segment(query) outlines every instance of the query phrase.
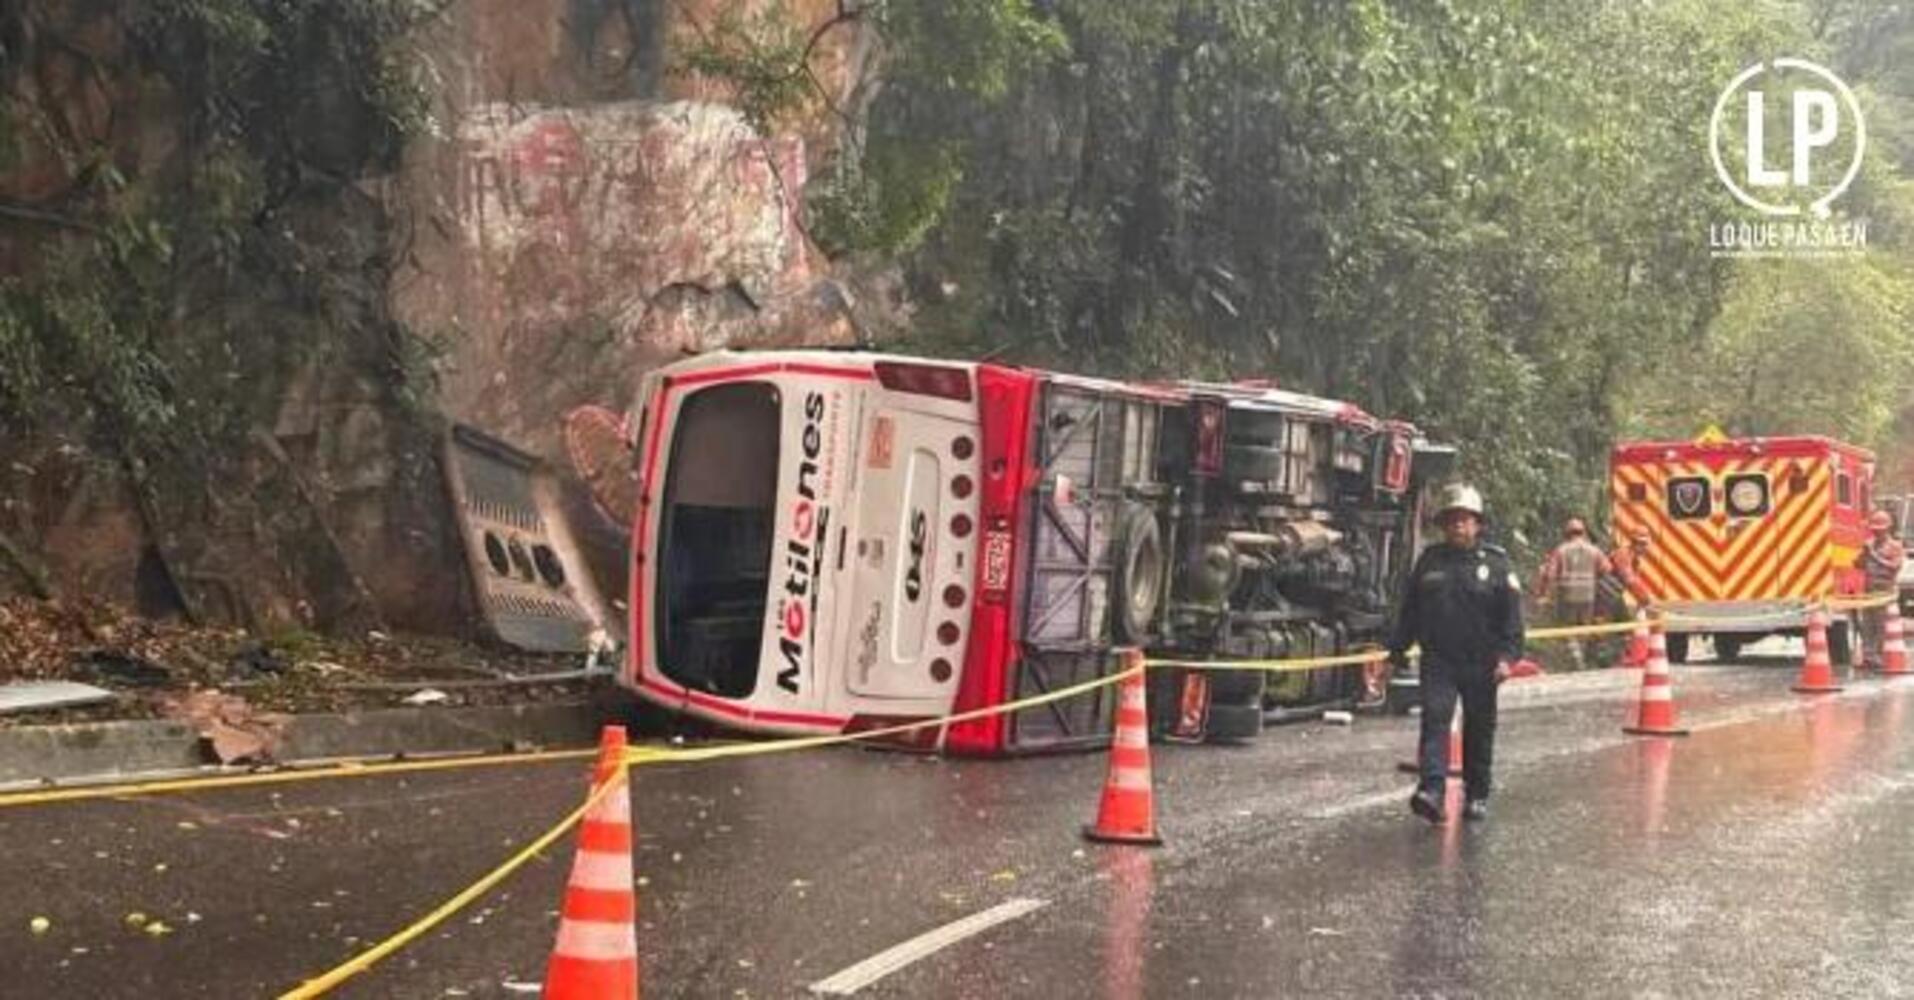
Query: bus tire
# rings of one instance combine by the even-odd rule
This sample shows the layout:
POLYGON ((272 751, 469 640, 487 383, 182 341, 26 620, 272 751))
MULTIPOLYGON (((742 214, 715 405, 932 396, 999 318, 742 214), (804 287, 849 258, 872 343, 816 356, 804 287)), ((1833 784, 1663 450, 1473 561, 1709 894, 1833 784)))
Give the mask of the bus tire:
POLYGON ((1723 663, 1731 662, 1737 659, 1742 649, 1743 641, 1739 635, 1715 634, 1714 641, 1717 661, 1723 663))
POLYGON ((1686 662, 1689 653, 1690 635, 1686 633, 1670 633, 1665 636, 1667 659, 1670 664, 1682 664, 1686 662))
POLYGON ((1166 562, 1155 512, 1145 504, 1129 503, 1123 508, 1117 539, 1118 559, 1115 566, 1113 618, 1118 641, 1142 645, 1149 637, 1164 595, 1166 562))

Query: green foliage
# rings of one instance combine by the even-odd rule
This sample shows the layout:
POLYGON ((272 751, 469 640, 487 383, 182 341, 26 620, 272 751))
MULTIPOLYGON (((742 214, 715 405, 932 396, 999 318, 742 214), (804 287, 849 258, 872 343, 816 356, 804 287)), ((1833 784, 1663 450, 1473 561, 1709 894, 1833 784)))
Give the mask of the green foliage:
MULTIPOLYGON (((126 6, 127 63, 96 67, 102 79, 124 80, 133 92, 164 92, 178 116, 156 125, 176 132, 177 148, 165 162, 132 165, 120 150, 91 147, 80 137, 42 128, 33 133, 72 169, 61 215, 46 214, 45 253, 33 272, 0 285, 0 422, 25 428, 38 424, 95 434, 110 447, 165 467, 258 419, 289 359, 364 338, 365 331, 332 319, 345 261, 328 260, 314 222, 361 177, 393 167, 405 136, 430 127, 418 63, 402 48, 407 31, 438 8, 420 0, 335 0, 318 4, 263 0, 163 0, 126 6), (278 311, 317 318, 296 337, 253 326, 278 311)), ((46 50, 63 45, 54 19, 20 30, 43 13, 30 6, 0 16, 0 38, 31 39, 46 50)), ((29 115, 58 112, 34 106, 32 92, 15 90, 0 111, 0 135, 24 135, 29 115)), ((39 54, 33 47, 15 46, 2 86, 39 54)))
POLYGON ((676 71, 724 81, 731 89, 730 100, 754 127, 765 133, 814 108, 819 99, 818 85, 807 62, 812 53, 806 34, 781 6, 755 10, 736 2, 721 11, 718 18, 685 53, 676 71))
POLYGON ((810 233, 827 253, 847 253, 865 251, 906 252, 917 248, 933 226, 942 221, 961 175, 963 159, 956 144, 932 142, 910 143, 891 137, 878 137, 866 153, 860 172, 840 171, 829 176, 808 194, 810 233))
MULTIPOLYGON (((1696 416, 1654 395, 1672 371, 1719 363, 1787 322, 1754 323, 1782 295, 1708 253, 1706 226, 1735 210, 1706 159, 1707 113, 1723 84, 1751 61, 1790 53, 1873 66, 1865 98, 1885 107, 1905 70, 1902 4, 1839 3, 1818 21, 1809 5, 1541 0, 1354 0, 1346 4, 1272 4, 1256 0, 1060 0, 1047 6, 1061 49, 1000 35, 1019 71, 987 101, 946 90, 943 77, 892 74, 871 116, 863 180, 882 175, 879 140, 957 153, 957 184, 909 265, 921 302, 907 347, 1119 374, 1267 376, 1406 418, 1463 447, 1465 473, 1483 483, 1507 534, 1544 540, 1563 513, 1601 514, 1607 448, 1645 425, 1636 410, 1696 416)), ((1906 256, 1896 249, 1877 271, 1833 277, 1811 267, 1795 273, 1787 301, 1853 295, 1795 319, 1841 328, 1856 349, 1825 352, 1829 370, 1892 356, 1906 256)), ((1855 193, 1853 211, 1890 217, 1904 195, 1899 164, 1885 152, 1855 193)), ((1899 409, 1908 387, 1895 364, 1873 367, 1862 433, 1899 409)), ((896 33, 884 27, 896 61, 943 59, 943 33, 896 33)))
POLYGON ((756 6, 733 2, 682 56, 677 70, 725 82, 734 103, 759 132, 769 134, 823 113, 850 120, 855 110, 839 106, 812 68, 819 47, 836 32, 868 29, 884 38, 883 89, 916 107, 933 107, 946 118, 935 135, 913 128, 865 131, 865 123, 852 121, 842 136, 844 147, 831 172, 810 191, 811 234, 831 253, 901 253, 915 249, 947 211, 968 157, 967 141, 949 128, 952 122, 977 118, 1001 101, 1029 67, 1066 51, 1064 34, 1028 0, 873 0, 865 4, 844 3, 835 16, 813 26, 795 23, 787 5, 756 6))

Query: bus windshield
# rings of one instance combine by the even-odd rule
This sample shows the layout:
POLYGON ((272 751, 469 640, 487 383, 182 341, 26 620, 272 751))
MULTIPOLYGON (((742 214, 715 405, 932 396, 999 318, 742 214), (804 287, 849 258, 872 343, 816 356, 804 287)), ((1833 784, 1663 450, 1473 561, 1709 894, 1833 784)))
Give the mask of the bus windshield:
POLYGON ((660 626, 659 668, 684 688, 731 698, 748 697, 756 687, 773 543, 782 401, 777 386, 759 381, 713 385, 688 396, 680 407, 663 488, 664 504, 657 550, 659 556, 656 616, 660 626))

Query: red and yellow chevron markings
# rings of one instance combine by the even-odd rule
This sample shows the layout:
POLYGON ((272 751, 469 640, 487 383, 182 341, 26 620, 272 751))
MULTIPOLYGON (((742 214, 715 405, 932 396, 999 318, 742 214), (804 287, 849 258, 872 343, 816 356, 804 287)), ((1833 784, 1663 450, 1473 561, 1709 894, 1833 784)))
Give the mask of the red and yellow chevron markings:
POLYGON ((1832 495, 1829 462, 1797 459, 1749 458, 1737 460, 1626 463, 1613 468, 1611 487, 1616 530, 1621 537, 1645 527, 1654 540, 1654 550, 1640 568, 1646 586, 1664 600, 1729 601, 1815 596, 1827 591, 1832 567, 1828 535, 1832 495), (1770 480, 1770 510, 1757 518, 1732 518, 1726 513, 1724 490, 1729 476, 1760 472, 1770 480), (1666 487, 1670 478, 1697 477, 1709 482, 1714 508, 1706 519, 1676 519, 1666 509, 1666 487), (1646 492, 1645 501, 1630 501, 1630 486, 1646 492), (1797 475, 1805 479, 1805 488, 1794 489, 1797 475))

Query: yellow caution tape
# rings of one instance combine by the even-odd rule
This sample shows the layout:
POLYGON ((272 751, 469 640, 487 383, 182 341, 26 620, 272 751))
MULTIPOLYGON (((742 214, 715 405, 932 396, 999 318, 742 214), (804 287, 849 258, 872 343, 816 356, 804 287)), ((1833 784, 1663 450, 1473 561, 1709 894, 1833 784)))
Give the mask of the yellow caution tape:
MULTIPOLYGON (((791 752, 886 737, 1004 714, 1074 697, 1142 673, 1144 666, 1136 665, 1102 677, 1018 701, 929 720, 847 734, 782 739, 758 744, 736 744, 688 749, 648 747, 629 748, 624 758, 627 766, 698 761, 791 752)), ((584 804, 507 861, 418 920, 378 944, 282 996, 279 1000, 308 1000, 322 995, 413 941, 476 900, 572 829, 598 800, 619 782, 608 782, 584 804)))
POLYGON ((369 969, 372 965, 409 944, 476 900, 544 851, 578 824, 598 802, 628 781, 628 772, 622 767, 616 775, 588 796, 586 802, 506 861, 432 911, 373 947, 364 951, 345 962, 283 994, 279 1000, 307 1000, 324 995, 348 979, 369 969))
POLYGON ((544 763, 589 758, 597 751, 586 749, 451 758, 372 764, 350 761, 326 768, 267 772, 43 790, 0 795, 0 808, 142 795, 296 783, 339 778, 354 778, 514 764, 544 763))
POLYGON ((1830 598, 1826 603, 1830 611, 1865 610, 1885 606, 1898 600, 1898 593, 1881 593, 1852 598, 1830 598))
MULTIPOLYGON (((1015 712, 1075 697, 1118 682, 1153 666, 1201 670, 1248 669, 1284 672, 1373 663, 1386 653, 1380 649, 1334 656, 1283 660, 1243 661, 1204 661, 1152 659, 1105 676, 1032 697, 938 718, 859 732, 684 749, 649 746, 629 748, 624 759, 627 767, 770 755, 880 739, 1015 712)), ((307 1000, 324 994, 420 937, 477 899, 571 830, 600 798, 616 785, 616 781, 606 784, 585 803, 510 859, 411 925, 337 967, 285 994, 280 1000, 307 1000)), ((1529 634, 1530 639, 1547 640, 1629 632, 1638 627, 1635 621, 1540 629, 1529 634)), ((69 790, 67 797, 98 797, 147 790, 165 790, 166 784, 205 785, 242 783, 243 778, 223 781, 206 781, 99 789, 69 790)), ((389 773, 399 769, 424 770, 424 766, 389 765, 360 772, 389 773)), ((578 751, 544 756, 582 758, 594 751, 578 751)), ((423 763, 474 766, 478 761, 461 760, 423 763)), ((254 775, 288 781, 309 775, 254 775)), ((17 804, 16 797, 0 798, 0 805, 17 804)), ((309 776, 331 776, 327 771, 309 776)), ((35 795, 62 795, 58 792, 35 795)))
POLYGON ((627 759, 634 766, 653 764, 703 761, 789 752, 879 739, 1011 713, 1075 697, 1137 675, 1149 664, 1146 660, 1143 665, 1129 667, 1098 678, 1015 701, 938 718, 851 733, 789 738, 770 741, 684 749, 643 747, 628 752, 627 759))
POLYGON ((1528 631, 1526 638, 1531 641, 1578 638, 1584 637, 1630 633, 1640 627, 1640 623, 1632 621, 1601 623, 1577 626, 1550 627, 1528 631))
POLYGON ((1358 665, 1373 663, 1388 656, 1385 651, 1373 650, 1366 652, 1311 658, 1263 660, 1209 660, 1147 659, 1146 664, 1151 667, 1169 667, 1192 670, 1248 670, 1277 673, 1296 672, 1335 666, 1358 665))

